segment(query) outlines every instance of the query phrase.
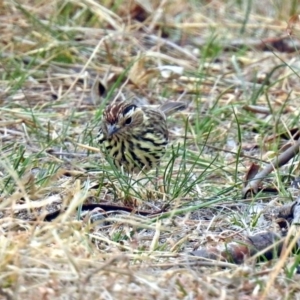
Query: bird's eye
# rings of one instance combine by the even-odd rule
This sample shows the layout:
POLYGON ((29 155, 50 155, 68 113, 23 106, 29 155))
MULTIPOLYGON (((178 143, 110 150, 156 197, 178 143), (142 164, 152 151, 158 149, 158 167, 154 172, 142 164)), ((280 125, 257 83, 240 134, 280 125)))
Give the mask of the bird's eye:
POLYGON ((130 117, 126 119, 125 124, 125 125, 129 125, 132 121, 132 118, 130 117))
POLYGON ((134 110, 135 110, 137 106, 133 104, 134 105, 130 105, 126 107, 123 111, 123 116, 125 116, 129 111, 134 110))

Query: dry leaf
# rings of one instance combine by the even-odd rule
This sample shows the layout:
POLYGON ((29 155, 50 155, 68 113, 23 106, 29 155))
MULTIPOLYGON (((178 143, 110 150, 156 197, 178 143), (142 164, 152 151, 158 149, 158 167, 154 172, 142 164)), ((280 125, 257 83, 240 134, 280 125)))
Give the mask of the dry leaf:
POLYGON ((300 15, 294 15, 289 19, 287 28, 286 30, 288 35, 294 35, 296 31, 296 35, 298 33, 299 36, 300 32, 300 15))
POLYGON ((159 70, 162 77, 168 79, 172 78, 177 78, 183 74, 184 68, 179 66, 163 65, 165 66, 160 66, 155 69, 159 70))
POLYGON ((138 56, 132 67, 129 72, 128 77, 131 81, 133 83, 137 86, 139 87, 148 85, 149 81, 153 78, 159 76, 159 71, 154 69, 146 69, 145 66, 145 57, 138 56))

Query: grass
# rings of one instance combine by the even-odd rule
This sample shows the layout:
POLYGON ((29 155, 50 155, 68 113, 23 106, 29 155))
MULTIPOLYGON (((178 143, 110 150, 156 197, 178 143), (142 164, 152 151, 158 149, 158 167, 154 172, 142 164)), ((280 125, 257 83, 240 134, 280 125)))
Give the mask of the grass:
POLYGON ((1 28, 0 55, 0 188, 1 270, 0 293, 3 298, 54 299, 70 298, 119 299, 244 299, 293 299, 299 297, 299 255, 292 252, 293 240, 282 254, 270 261, 249 258, 241 265, 208 259, 202 260, 190 254, 193 250, 226 247, 235 239, 267 230, 278 232, 278 228, 265 215, 264 208, 291 202, 297 195, 297 191, 288 189, 287 176, 299 177, 298 157, 269 176, 265 183, 280 190, 277 195, 264 193, 242 200, 243 181, 252 162, 258 163, 262 167, 280 153, 284 140, 282 133, 299 125, 298 33, 296 23, 292 36, 284 38, 285 43, 291 43, 294 51, 279 51, 275 43, 265 50, 265 41, 286 35, 287 22, 299 9, 298 1, 290 1, 283 10, 281 3, 266 0, 258 1, 142 1, 140 5, 133 1, 53 1, 4 1, 0 5, 1 28), (160 166, 157 181, 155 169, 146 174, 127 176, 101 155, 96 138, 103 110, 115 96, 127 98, 136 97, 143 104, 157 105, 169 100, 186 101, 188 109, 168 118, 171 142, 160 166), (120 210, 104 212, 96 209, 84 215, 83 206, 88 203, 102 203, 131 207, 135 210, 154 212, 164 209, 159 215, 142 215, 120 210), (51 222, 43 222, 41 215, 63 208, 66 212, 51 222), (270 113, 260 114, 246 107, 267 108, 270 113))

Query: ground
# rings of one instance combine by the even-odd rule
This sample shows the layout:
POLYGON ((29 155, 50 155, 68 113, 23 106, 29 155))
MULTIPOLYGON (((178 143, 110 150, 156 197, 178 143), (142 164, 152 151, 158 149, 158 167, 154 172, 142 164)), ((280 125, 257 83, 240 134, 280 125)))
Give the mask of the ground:
POLYGON ((3 299, 280 299, 300 299, 297 211, 299 164, 299 36, 299 1, 195 1, 171 0, 115 1, 29 0, 17 1, 3 0, 0 4, 0 102, 0 175, 1 280, 0 294, 3 299), (157 174, 155 169, 145 174, 128 175, 114 167, 111 161, 104 158, 97 141, 103 109, 115 99, 129 99, 141 105, 156 107, 168 101, 183 101, 188 107, 168 118, 170 142, 157 174), (256 180, 262 169, 265 176, 256 180), (286 160, 286 151, 294 147, 286 160))

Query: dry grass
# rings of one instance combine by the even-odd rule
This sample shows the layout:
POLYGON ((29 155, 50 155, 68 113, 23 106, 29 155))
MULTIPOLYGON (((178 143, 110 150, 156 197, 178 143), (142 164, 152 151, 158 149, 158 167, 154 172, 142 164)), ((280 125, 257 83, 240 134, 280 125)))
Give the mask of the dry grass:
POLYGON ((278 259, 259 263, 249 257, 242 265, 206 259, 202 260, 189 253, 204 246, 218 247, 241 235, 256 233, 262 230, 279 230, 274 224, 263 219, 262 208, 289 202, 299 194, 286 188, 286 176, 299 176, 298 158, 273 174, 268 182, 279 190, 278 195, 260 194, 251 199, 241 200, 242 181, 252 162, 263 165, 279 153, 282 142, 280 134, 299 125, 299 55, 297 30, 291 38, 286 36, 287 21, 300 9, 297 1, 277 5, 270 1, 192 1, 175 0, 111 1, 33 0, 15 1, 5 0, 0 3, 0 71, 0 138, 0 180, 1 278, 0 293, 4 299, 294 299, 300 298, 299 274, 294 272, 300 260, 288 247, 278 259), (155 171, 139 178, 128 178, 103 159, 94 141, 104 105, 118 94, 125 98, 134 95, 143 103, 158 104, 170 99, 188 102, 190 108, 169 120, 172 143, 160 169, 158 190, 154 189, 155 171), (168 203, 168 212, 155 217, 117 211, 100 214, 95 211, 83 217, 82 203, 104 203, 132 205, 147 211, 156 211, 168 203), (43 214, 65 207, 67 211, 51 222, 43 222, 43 214), (107 83, 107 96, 95 97, 99 81, 107 83), (266 114, 254 113, 252 107, 268 109, 266 114), (101 218, 93 224, 89 220, 90 215, 101 218), (279 136, 270 143, 265 140, 272 135, 279 136), (269 41, 282 37, 277 44, 269 41))

